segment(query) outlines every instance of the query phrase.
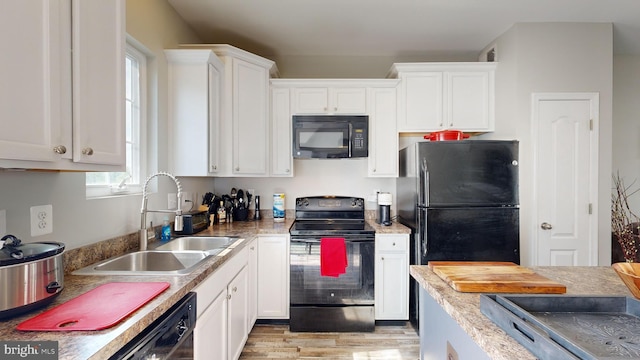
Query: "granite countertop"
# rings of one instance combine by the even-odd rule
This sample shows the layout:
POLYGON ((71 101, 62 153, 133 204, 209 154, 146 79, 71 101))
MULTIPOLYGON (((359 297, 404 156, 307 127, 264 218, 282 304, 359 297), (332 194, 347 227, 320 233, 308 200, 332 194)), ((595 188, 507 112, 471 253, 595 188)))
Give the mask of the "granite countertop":
MULTIPOLYGON (((113 242, 108 241, 69 251, 65 258, 65 268, 64 289, 50 305, 0 322, 0 338, 4 341, 58 341, 59 359, 83 359, 99 360, 108 358, 158 318, 219 267, 245 247, 248 242, 257 236, 264 235, 279 235, 288 234, 293 221, 291 216, 280 222, 273 221, 273 218, 266 218, 259 221, 248 221, 217 224, 193 236, 237 236, 245 239, 235 243, 227 250, 207 260, 190 274, 175 276, 102 276, 72 275, 72 271, 101 260, 107 253, 109 257, 119 255, 125 252, 138 250, 132 247, 130 235, 113 242), (76 297, 100 285, 111 282, 143 282, 146 281, 161 281, 170 283, 170 287, 151 301, 115 326, 105 330, 97 331, 29 332, 14 330, 19 323, 76 297)), ((366 220, 380 233, 410 233, 409 229, 395 222, 390 226, 377 225, 373 219, 366 220)), ((158 244, 149 243, 150 249, 158 244)), ((137 246, 137 235, 133 242, 137 246)))
MULTIPOLYGON (((287 234, 293 221, 288 219, 283 222, 274 222, 272 218, 259 221, 236 222, 228 224, 217 225, 199 233, 194 236, 238 236, 245 239, 235 243, 227 250, 207 260, 190 274, 175 276, 84 276, 65 273, 64 289, 54 301, 46 307, 0 322, 0 338, 4 341, 58 341, 59 359, 107 359, 164 313, 173 305, 219 267, 245 247, 256 235, 287 234), (170 283, 169 288, 114 327, 99 331, 27 332, 14 330, 19 323, 40 313, 74 298, 100 285, 111 282, 143 282, 145 281, 161 281, 170 283)), ((108 245, 101 244, 88 251, 99 251, 108 245)), ((81 257, 84 251, 77 251, 73 256, 81 257)))
MULTIPOLYGON (((411 274, 427 292, 461 327, 492 359, 501 360, 533 360, 537 358, 480 312, 480 294, 474 293, 462 293, 454 290, 425 265, 413 265, 409 268, 411 274)), ((630 292, 611 267, 530 267, 537 273, 550 279, 563 284, 567 287, 566 295, 609 295, 632 296, 630 292)))
POLYGON ((375 222, 375 220, 367 219, 368 224, 372 226, 378 234, 411 234, 411 229, 397 222, 393 221, 390 226, 384 226, 375 222))

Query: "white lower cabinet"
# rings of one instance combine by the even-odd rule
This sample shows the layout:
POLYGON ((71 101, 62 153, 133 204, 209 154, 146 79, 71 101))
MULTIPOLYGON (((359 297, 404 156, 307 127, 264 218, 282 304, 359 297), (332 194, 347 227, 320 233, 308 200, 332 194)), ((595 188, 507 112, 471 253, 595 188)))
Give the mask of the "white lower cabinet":
POLYGON ((248 273, 246 265, 236 276, 228 286, 227 291, 227 297, 228 303, 227 307, 228 325, 228 359, 233 360, 238 359, 247 340, 249 331, 248 326, 247 308, 248 300, 248 273))
POLYGON ((194 333, 194 358, 198 360, 215 359, 237 360, 240 355, 248 337, 250 330, 248 316, 250 274, 249 269, 250 247, 247 246, 218 269, 194 289, 197 294, 197 310, 198 316, 194 333))
POLYGON ((258 237, 258 265, 257 310, 259 319, 289 319, 289 235, 279 235, 277 236, 262 236, 258 237))
POLYGON ((409 234, 376 234, 375 239, 375 320, 408 320, 409 316, 409 234))
MULTIPOLYGON (((227 359, 227 316, 227 293, 225 288, 213 301, 198 317, 194 331, 195 338, 194 345, 194 359, 227 359)), ((196 304, 197 309, 207 304, 196 304)))

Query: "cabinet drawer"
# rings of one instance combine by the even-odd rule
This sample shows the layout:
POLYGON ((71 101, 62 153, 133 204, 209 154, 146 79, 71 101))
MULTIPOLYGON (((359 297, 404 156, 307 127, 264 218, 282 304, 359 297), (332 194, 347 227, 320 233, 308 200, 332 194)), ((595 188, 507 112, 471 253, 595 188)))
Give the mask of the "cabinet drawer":
POLYGON ((376 252, 383 251, 407 251, 408 247, 408 235, 384 235, 376 238, 376 252))

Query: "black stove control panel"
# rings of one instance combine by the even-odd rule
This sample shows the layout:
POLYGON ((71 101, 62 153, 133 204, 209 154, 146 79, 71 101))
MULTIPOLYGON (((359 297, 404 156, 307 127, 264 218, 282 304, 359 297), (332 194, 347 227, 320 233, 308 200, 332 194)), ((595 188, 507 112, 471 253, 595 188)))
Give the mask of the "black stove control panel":
POLYGON ((360 210, 364 211, 365 204, 363 198, 338 196, 315 196, 311 197, 296 198, 296 210, 311 211, 327 211, 332 212, 349 211, 360 210))

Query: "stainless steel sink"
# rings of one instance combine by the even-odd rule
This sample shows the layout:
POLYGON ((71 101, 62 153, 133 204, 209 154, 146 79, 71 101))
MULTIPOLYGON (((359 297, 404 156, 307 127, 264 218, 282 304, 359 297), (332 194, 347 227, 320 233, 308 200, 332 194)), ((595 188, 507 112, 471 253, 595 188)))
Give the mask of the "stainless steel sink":
POLYGON ((157 247, 156 250, 171 251, 180 251, 191 250, 206 251, 209 255, 214 255, 222 251, 237 241, 239 237, 196 237, 181 237, 177 238, 157 247))
POLYGON ((141 251, 125 254, 75 271, 74 274, 81 275, 182 275, 187 274, 194 270, 201 262, 211 255, 203 251, 154 251, 141 251))

